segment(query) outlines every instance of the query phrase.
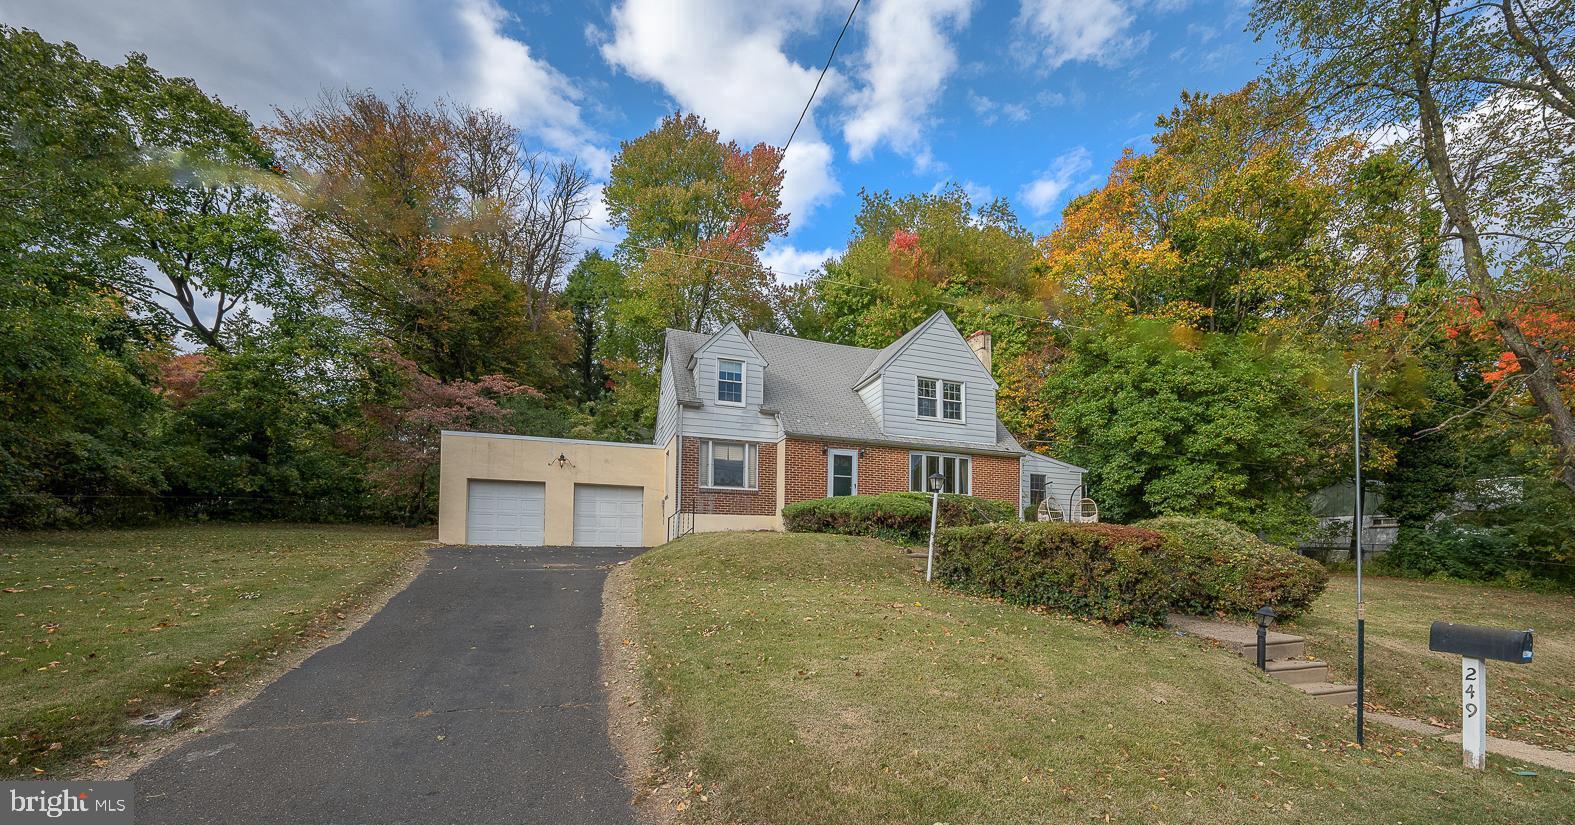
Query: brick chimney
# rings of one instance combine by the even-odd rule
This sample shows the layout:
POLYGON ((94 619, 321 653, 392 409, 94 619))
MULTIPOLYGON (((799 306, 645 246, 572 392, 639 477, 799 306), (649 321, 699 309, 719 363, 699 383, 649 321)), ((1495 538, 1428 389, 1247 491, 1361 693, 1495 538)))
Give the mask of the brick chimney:
POLYGON ((992 335, 989 331, 980 330, 972 333, 966 337, 966 341, 987 372, 991 371, 992 348, 992 335))

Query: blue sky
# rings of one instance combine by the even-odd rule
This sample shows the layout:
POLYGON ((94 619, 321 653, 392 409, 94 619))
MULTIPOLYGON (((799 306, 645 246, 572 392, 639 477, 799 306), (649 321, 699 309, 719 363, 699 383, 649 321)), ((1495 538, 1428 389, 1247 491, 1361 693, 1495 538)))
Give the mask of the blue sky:
MULTIPOLYGON (((780 144, 787 138, 853 0, 378 0, 274 0, 0 0, 0 22, 37 29, 49 39, 73 41, 92 57, 110 62, 135 49, 168 74, 191 76, 206 90, 267 122, 273 109, 308 106, 323 87, 371 88, 388 94, 408 87, 427 100, 442 96, 497 109, 524 129, 533 147, 579 160, 601 180, 619 141, 638 136, 675 108, 698 112, 729 139, 780 144)), ((1028 226, 1041 233, 1053 228, 1068 197, 1097 185, 1125 146, 1146 149, 1155 116, 1171 109, 1183 88, 1215 92, 1236 89, 1257 74, 1267 49, 1245 32, 1247 7, 1237 0, 864 0, 789 157, 785 198, 792 214, 791 234, 768 251, 767 263, 788 274, 805 271, 846 243, 860 189, 925 192, 955 180, 980 197, 1007 197, 1028 226)), ((618 234, 596 215, 590 232, 608 239, 618 234)))

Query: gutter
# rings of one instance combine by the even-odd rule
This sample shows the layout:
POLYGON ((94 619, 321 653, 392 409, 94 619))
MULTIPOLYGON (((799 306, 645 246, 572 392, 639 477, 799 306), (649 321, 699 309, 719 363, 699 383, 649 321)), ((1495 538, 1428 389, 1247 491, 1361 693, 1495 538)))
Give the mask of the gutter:
POLYGON ((966 455, 989 455, 1005 457, 1020 458, 1028 452, 1027 450, 1016 451, 1002 448, 998 445, 931 444, 915 441, 894 440, 881 438, 871 439, 861 439, 810 433, 793 432, 784 430, 784 436, 800 440, 840 444, 879 446, 921 451, 927 450, 956 453, 966 455))

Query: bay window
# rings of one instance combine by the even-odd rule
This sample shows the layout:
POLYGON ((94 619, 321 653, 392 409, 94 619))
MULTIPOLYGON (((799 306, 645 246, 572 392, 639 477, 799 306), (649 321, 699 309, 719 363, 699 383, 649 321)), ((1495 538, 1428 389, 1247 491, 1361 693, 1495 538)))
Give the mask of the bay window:
POLYGON ((931 475, 939 473, 945 477, 941 492, 967 495, 971 493, 971 462, 968 457, 931 453, 910 452, 910 491, 929 492, 926 479, 931 475))

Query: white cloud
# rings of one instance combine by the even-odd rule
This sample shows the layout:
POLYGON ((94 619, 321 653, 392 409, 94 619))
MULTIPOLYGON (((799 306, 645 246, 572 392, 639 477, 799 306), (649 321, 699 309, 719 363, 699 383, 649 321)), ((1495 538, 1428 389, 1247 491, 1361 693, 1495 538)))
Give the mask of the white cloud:
POLYGON ((991 126, 1003 118, 1014 123, 1020 123, 1030 119, 1031 113, 1026 105, 1019 103, 1009 103, 998 101, 971 90, 968 93, 968 102, 982 125, 991 126))
MULTIPOLYGON (((727 0, 625 0, 611 11, 612 30, 600 47, 604 59, 638 79, 658 84, 685 110, 701 115, 726 138, 746 143, 765 142, 779 146, 787 140, 820 72, 819 65, 802 65, 787 57, 783 46, 789 35, 808 30, 832 7, 827 0, 756 0, 744 3, 727 0)), ((784 159, 784 207, 797 223, 804 221, 815 206, 841 191, 831 169, 832 151, 821 136, 814 116, 820 105, 837 95, 843 78, 834 68, 826 77, 812 109, 784 159)))
POLYGON ((1041 175, 1022 188, 1018 197, 1035 215, 1048 214, 1066 192, 1081 181, 1092 166, 1092 159, 1088 149, 1079 146, 1056 157, 1041 175))
POLYGON ((948 34, 967 24, 973 0, 875 0, 864 23, 870 34, 860 65, 863 82, 848 99, 852 113, 842 128, 854 161, 864 159, 882 142, 911 157, 922 167, 929 167, 931 159, 923 139, 923 128, 950 75, 959 64, 948 34))
POLYGON ((1134 19, 1133 11, 1121 0, 1021 0, 1018 24, 1029 47, 1039 53, 1041 64, 1050 71, 1068 62, 1086 60, 1108 65, 1119 62, 1120 58, 1142 48, 1147 42, 1147 36, 1132 37, 1126 34, 1134 19))
POLYGON ((502 28, 514 18, 492 0, 461 0, 456 15, 474 46, 470 69, 472 79, 470 97, 476 105, 496 111, 513 122, 535 130, 552 149, 581 159, 599 179, 609 173, 611 154, 590 142, 580 116, 578 102, 580 94, 571 81, 545 62, 532 58, 528 45, 504 34, 502 28))
POLYGON ((0 18, 13 25, 37 29, 45 39, 74 41, 90 58, 118 64, 129 51, 146 52, 152 65, 168 75, 192 77, 201 88, 263 122, 271 119, 273 108, 296 109, 311 105, 325 88, 371 89, 389 95, 408 87, 429 101, 442 97, 498 109, 548 150, 577 158, 596 171, 605 171, 606 150, 597 147, 599 138, 583 121, 573 82, 533 55, 527 46, 504 31, 514 20, 493 0, 450 0, 438 3, 415 0, 388 0, 375 5, 307 0, 171 2, 158 3, 135 0, 0 0, 0 18))
POLYGON ((838 257, 842 252, 834 248, 827 248, 819 250, 802 250, 785 243, 775 243, 768 247, 760 256, 763 265, 774 272, 781 283, 797 283, 805 280, 812 271, 821 269, 826 261, 838 257))
POLYGON ((967 180, 959 184, 975 208, 988 204, 995 199, 994 189, 987 184, 980 184, 971 180, 967 180))

